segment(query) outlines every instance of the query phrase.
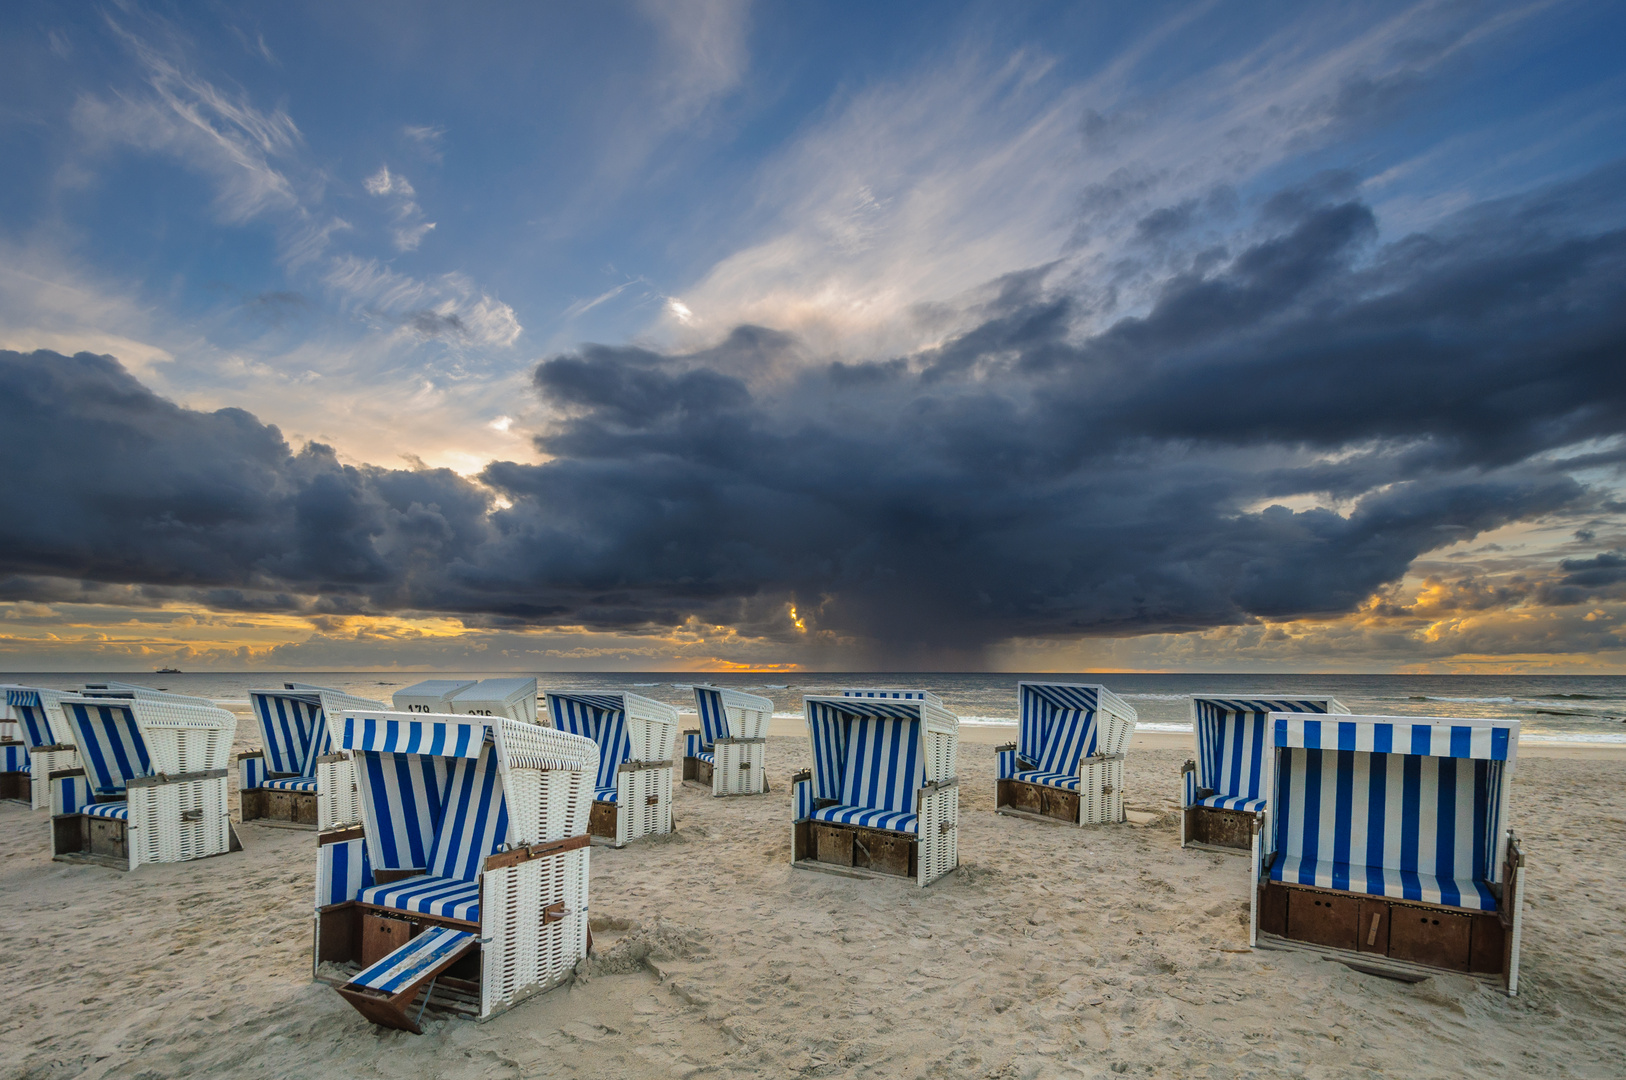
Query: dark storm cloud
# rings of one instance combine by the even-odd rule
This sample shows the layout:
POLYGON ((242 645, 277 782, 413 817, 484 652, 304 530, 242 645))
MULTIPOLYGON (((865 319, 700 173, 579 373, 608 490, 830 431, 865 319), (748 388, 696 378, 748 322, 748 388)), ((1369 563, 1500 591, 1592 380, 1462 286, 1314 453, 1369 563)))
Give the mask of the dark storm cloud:
MULTIPOLYGON (((157 399, 105 357, 0 356, 0 390, 12 402, 0 573, 162 586, 231 610, 449 611, 481 624, 564 623, 613 628, 675 625, 692 615, 754 633, 794 637, 783 604, 794 601, 813 627, 861 642, 880 661, 966 656, 1005 637, 1140 633, 1348 611, 1403 575, 1419 556, 1506 524, 1548 515, 1612 513, 1607 497, 1578 483, 1551 451, 1619 433, 1626 411, 1626 234, 1621 231, 1625 170, 1616 168, 1540 195, 1479 207, 1446 228, 1380 245, 1375 218, 1345 174, 1328 174, 1267 201, 1247 242, 1169 276, 1142 313, 1081 335, 1087 304, 1039 269, 998 282, 978 324, 934 350, 876 363, 809 359, 794 338, 746 326, 699 354, 596 345, 540 362, 534 384, 558 419, 537 438, 547 464, 493 463, 476 485, 443 471, 346 468, 320 445, 296 451, 243 411, 193 412, 157 399), (513 505, 493 512, 491 491, 513 505)), ((1540 596, 1556 604, 1617 583, 1612 554, 1568 562, 1540 596)), ((1184 204, 1147 219, 1147 234, 1176 238, 1202 209, 1184 204)), ((1613 452, 1590 443, 1591 468, 1613 452)))

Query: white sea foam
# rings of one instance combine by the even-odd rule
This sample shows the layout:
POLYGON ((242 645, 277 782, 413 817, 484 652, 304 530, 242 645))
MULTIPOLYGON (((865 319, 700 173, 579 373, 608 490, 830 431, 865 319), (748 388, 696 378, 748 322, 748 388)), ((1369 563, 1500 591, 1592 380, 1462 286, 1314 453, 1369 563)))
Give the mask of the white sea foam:
POLYGON ((1573 743, 1619 745, 1626 745, 1626 733, 1602 733, 1580 732, 1582 733, 1546 734, 1521 734, 1519 743, 1573 743))
POLYGON ((1191 724, 1153 722, 1149 723, 1136 723, 1136 731, 1171 733, 1190 733, 1194 730, 1191 724))

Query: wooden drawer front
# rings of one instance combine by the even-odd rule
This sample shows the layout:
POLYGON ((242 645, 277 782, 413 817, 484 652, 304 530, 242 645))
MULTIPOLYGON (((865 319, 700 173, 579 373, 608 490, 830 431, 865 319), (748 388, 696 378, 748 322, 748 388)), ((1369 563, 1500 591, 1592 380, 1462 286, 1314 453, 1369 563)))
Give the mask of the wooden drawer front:
POLYGON ((1079 816, 1079 795, 1075 792, 1053 788, 1045 787, 1041 789, 1042 815, 1077 824, 1079 816))
POLYGON ((868 868, 874 871, 906 877, 911 876, 911 855, 915 845, 911 838, 865 830, 853 834, 853 865, 868 868))
POLYGON ((1191 839, 1197 842, 1215 846, 1247 850, 1251 849, 1254 815, 1209 807, 1194 807, 1193 812, 1194 818, 1191 839))
POLYGON ((854 866, 854 834, 852 830, 815 822, 813 829, 814 841, 814 859, 820 862, 849 867, 854 866))
POLYGON ((368 913, 362 917, 362 942, 360 962, 364 968, 371 965, 410 940, 412 925, 404 920, 368 913))
POLYGON ((1497 912, 1472 915, 1472 937, 1470 967, 1476 973, 1502 973, 1505 969, 1506 931, 1497 912))
POLYGON ((1433 909, 1393 905, 1389 954, 1391 958, 1454 970, 1467 971, 1469 967, 1471 940, 1471 916, 1433 909))
POLYGON ((119 859, 128 859, 128 827, 125 821, 116 819, 88 818, 88 849, 91 854, 107 856, 119 859))
POLYGON ((604 803, 595 801, 590 808, 588 831, 590 835, 615 839, 617 835, 617 803, 604 803))
POLYGON ((1361 900, 1357 897, 1327 894, 1294 889, 1289 891, 1287 910, 1287 938, 1309 943, 1351 950, 1356 948, 1361 900))
POLYGON ((1035 814, 1042 813, 1040 789, 1033 785, 1018 781, 1008 781, 1003 784, 1008 801, 1006 805, 1013 809, 1035 814))
POLYGON ((1388 955, 1391 918, 1391 906, 1387 901, 1364 897, 1359 902, 1357 949, 1362 952, 1388 955))

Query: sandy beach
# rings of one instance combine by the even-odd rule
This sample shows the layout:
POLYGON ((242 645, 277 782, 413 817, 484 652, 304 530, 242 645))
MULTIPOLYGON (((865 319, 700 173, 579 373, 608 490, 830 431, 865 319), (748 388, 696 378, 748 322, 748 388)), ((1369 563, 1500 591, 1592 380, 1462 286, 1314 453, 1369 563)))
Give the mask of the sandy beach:
POLYGON ((1512 817, 1531 859, 1521 995, 1513 1000, 1470 978, 1444 975, 1413 985, 1370 976, 1299 953, 1245 948, 1247 865, 1240 857, 1180 851, 1172 812, 1188 735, 1142 735, 1128 759, 1128 801, 1152 823, 1086 829, 1013 820, 993 814, 993 746, 1009 732, 968 726, 962 734, 961 870, 922 892, 906 880, 853 880, 789 868, 787 777, 807 760, 805 737, 769 740, 770 795, 728 800, 680 786, 673 836, 593 853, 592 904, 597 949, 582 978, 488 1022, 436 1021, 422 1037, 375 1029, 310 974, 313 834, 255 826, 240 830, 246 851, 197 863, 147 866, 133 874, 50 862, 45 814, 0 805, 0 911, 10 942, 9 976, 0 992, 0 1075, 20 1078, 218 1076, 265 1077, 1080 1077, 1620 1076, 1626 1055, 1625 816, 1620 807, 1626 752, 1588 747, 1522 746, 1512 817))

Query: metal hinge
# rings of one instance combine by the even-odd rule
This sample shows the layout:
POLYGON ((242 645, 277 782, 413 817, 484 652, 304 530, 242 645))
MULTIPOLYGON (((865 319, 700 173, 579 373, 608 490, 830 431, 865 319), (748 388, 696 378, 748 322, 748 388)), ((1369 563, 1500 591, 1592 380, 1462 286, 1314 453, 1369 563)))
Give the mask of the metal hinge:
POLYGON ((940 823, 939 828, 939 834, 946 834, 952 831, 955 826, 949 822, 945 821, 940 823))

